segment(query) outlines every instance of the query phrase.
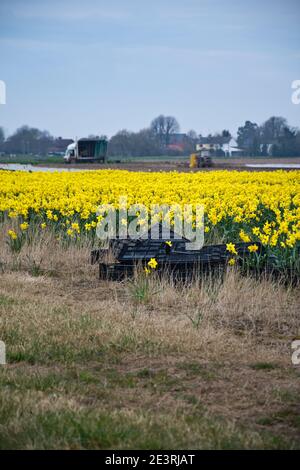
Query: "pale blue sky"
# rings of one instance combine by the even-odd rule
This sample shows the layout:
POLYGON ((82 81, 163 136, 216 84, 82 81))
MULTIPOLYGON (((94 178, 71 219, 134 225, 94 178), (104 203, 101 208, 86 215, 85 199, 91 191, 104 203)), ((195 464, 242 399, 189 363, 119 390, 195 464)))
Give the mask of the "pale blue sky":
POLYGON ((176 116, 183 132, 193 128, 203 134, 229 128, 233 133, 247 118, 260 123, 272 115, 284 115, 293 126, 300 126, 300 107, 291 103, 291 82, 300 78, 300 0, 108 0, 68 0, 36 1, 0 0, 0 78, 7 83, 7 105, 0 105, 0 123, 9 134, 24 123, 48 130, 56 136, 73 137, 96 133, 111 135, 122 128, 136 130, 148 126, 152 118, 161 113, 176 116))

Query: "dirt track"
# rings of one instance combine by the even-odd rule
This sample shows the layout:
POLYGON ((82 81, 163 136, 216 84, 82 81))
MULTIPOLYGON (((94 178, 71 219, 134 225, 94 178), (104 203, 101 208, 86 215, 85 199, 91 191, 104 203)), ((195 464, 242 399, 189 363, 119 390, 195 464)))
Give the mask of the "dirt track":
MULTIPOLYGON (((300 157, 295 158, 284 158, 272 159, 264 158, 232 159, 229 161, 225 159, 214 159, 212 168, 189 169, 189 159, 177 160, 159 161, 113 162, 105 164, 95 163, 84 163, 67 165, 63 163, 51 164, 51 167, 56 168, 66 167, 86 170, 113 169, 119 169, 133 171, 175 171, 184 172, 207 171, 218 169, 257 171, 274 171, 274 168, 254 168, 246 167, 247 164, 259 164, 274 163, 278 164, 282 163, 287 164, 291 163, 296 164, 300 164, 300 157)), ((50 167, 49 163, 38 165, 44 167, 50 167)))

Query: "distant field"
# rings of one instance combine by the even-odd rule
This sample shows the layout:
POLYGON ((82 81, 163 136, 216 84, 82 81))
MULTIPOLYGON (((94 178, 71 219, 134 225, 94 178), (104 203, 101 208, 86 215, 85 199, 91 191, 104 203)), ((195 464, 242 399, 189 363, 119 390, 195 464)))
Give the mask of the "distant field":
MULTIPOLYGON (((30 164, 34 165, 43 164, 57 164, 64 163, 63 156, 54 156, 42 155, 38 156, 22 154, 17 155, 12 157, 5 155, 0 156, 0 163, 7 163, 30 164)), ((150 156, 126 157, 118 156, 116 157, 108 156, 108 163, 135 163, 133 162, 141 163, 145 162, 146 163, 155 162, 159 163, 168 162, 175 162, 177 163, 189 161, 189 155, 179 156, 171 156, 165 155, 163 156, 150 156)), ((235 158, 221 157, 213 157, 214 162, 223 164, 224 163, 240 164, 253 163, 258 162, 256 163, 279 162, 300 162, 300 157, 239 157, 235 158)))
POLYGON ((181 161, 185 160, 189 158, 189 156, 170 156, 166 155, 164 156, 148 156, 128 157, 109 157, 108 159, 113 162, 118 161, 127 162, 125 161, 132 162, 136 161, 141 162, 147 162, 151 161, 155 162, 176 161, 181 161))
POLYGON ((7 155, 1 155, 0 158, 0 163, 11 163, 26 164, 30 164, 35 165, 43 163, 63 163, 63 160, 64 161, 62 156, 46 156, 48 155, 42 156, 38 156, 22 154, 18 154, 20 155, 11 156, 7 155))
MULTIPOLYGON (((64 161, 63 156, 54 156, 42 155, 38 156, 21 154, 12 157, 5 155, 0 156, 0 163, 8 163, 31 164, 41 164, 45 163, 49 164, 54 163, 63 163, 64 161)), ((108 157, 108 162, 151 162, 180 161, 188 159, 188 156, 160 156, 138 157, 124 157, 121 156, 117 157, 108 157)))

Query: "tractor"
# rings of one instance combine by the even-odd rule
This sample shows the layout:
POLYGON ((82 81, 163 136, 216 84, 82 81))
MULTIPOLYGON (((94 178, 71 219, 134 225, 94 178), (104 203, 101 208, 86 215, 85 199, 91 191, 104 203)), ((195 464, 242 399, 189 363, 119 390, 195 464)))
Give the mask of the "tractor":
POLYGON ((190 168, 196 168, 213 167, 212 154, 211 150, 201 150, 199 151, 191 154, 190 157, 190 168))

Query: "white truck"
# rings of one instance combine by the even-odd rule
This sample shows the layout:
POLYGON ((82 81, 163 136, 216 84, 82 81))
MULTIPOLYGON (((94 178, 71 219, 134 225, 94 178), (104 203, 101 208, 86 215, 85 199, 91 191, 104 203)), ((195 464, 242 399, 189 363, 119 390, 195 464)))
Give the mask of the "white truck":
POLYGON ((86 162, 98 162, 107 163, 107 140, 103 139, 91 138, 82 138, 67 146, 66 152, 64 158, 65 163, 86 162))

